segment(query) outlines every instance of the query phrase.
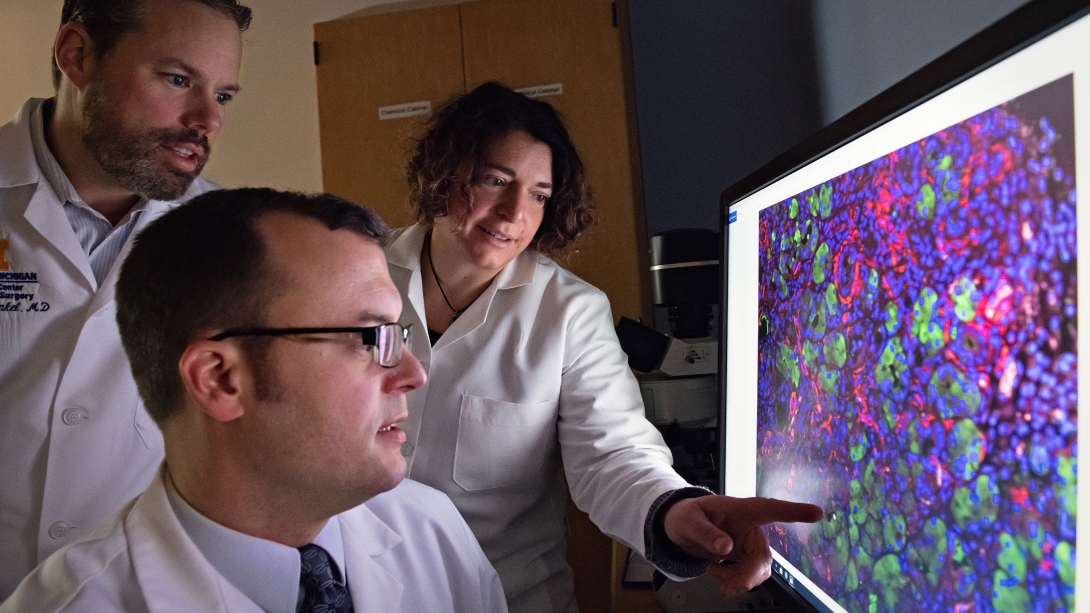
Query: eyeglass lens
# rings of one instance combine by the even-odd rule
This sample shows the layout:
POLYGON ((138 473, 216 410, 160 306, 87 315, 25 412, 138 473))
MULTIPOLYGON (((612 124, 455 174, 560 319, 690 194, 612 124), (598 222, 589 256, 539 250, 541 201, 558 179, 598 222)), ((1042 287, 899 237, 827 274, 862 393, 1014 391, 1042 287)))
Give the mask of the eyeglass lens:
POLYGON ((400 362, 405 346, 411 343, 411 327, 404 328, 397 324, 388 324, 378 327, 379 334, 378 343, 375 349, 378 363, 384 367, 392 368, 400 362))

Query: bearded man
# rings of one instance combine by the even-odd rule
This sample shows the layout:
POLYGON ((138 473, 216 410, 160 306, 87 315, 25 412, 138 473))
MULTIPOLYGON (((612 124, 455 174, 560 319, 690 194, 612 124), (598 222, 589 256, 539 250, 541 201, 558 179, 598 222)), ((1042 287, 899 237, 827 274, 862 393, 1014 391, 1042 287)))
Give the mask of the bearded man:
POLYGON ((52 552, 92 531, 148 486, 163 457, 163 439, 139 400, 115 322, 114 285, 122 262, 139 230, 170 208, 213 187, 198 177, 223 126, 225 106, 238 91, 242 31, 249 26, 250 10, 233 0, 65 0, 53 51, 54 99, 30 99, 11 122, 0 128, 0 467, 0 600, 6 598, 29 571, 52 552))

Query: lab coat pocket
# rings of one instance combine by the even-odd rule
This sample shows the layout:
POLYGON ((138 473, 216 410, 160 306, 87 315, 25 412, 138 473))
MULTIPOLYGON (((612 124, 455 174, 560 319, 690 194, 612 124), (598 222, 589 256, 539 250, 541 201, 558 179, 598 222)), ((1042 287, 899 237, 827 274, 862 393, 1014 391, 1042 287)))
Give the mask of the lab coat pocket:
POLYGON ((555 445, 558 402, 554 400, 536 403, 515 403, 465 395, 462 400, 454 462, 453 480, 467 491, 487 489, 510 485, 531 479, 541 470, 551 448, 555 445))

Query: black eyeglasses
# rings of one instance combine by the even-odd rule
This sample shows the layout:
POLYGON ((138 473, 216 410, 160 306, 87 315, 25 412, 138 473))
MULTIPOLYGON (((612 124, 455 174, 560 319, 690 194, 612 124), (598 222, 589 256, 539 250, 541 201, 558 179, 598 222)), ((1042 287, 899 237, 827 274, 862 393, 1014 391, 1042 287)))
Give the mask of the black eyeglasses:
POLYGON ((220 333, 210 338, 212 342, 234 337, 249 336, 278 336, 332 333, 354 333, 360 336, 363 345, 373 347, 375 359, 381 367, 392 368, 398 365, 403 354, 405 346, 410 345, 412 337, 412 325, 404 326, 397 323, 389 323, 371 327, 258 328, 233 328, 220 333))

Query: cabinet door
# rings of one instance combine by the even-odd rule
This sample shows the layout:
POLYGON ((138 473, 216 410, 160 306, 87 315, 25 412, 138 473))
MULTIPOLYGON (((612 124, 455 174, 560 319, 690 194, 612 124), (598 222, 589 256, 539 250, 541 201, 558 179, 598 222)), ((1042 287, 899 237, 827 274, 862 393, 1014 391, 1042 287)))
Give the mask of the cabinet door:
POLYGON ((598 204, 598 223, 579 241, 579 252, 562 264, 608 295, 615 319, 623 315, 635 319, 644 314, 643 275, 648 268, 643 213, 635 206, 622 61, 621 34, 615 26, 611 0, 482 0, 460 4, 467 91, 486 81, 496 80, 516 89, 559 84, 563 93, 542 97, 561 112, 588 172, 591 187, 598 204))
POLYGON ((317 75, 323 180, 324 190, 375 209, 392 228, 408 225, 414 220, 406 199, 405 162, 412 147, 411 138, 418 135, 423 121, 427 116, 389 110, 380 118, 381 108, 426 101, 434 108, 453 94, 465 93, 458 6, 450 5, 416 10, 364 15, 314 24, 319 56, 317 75))

